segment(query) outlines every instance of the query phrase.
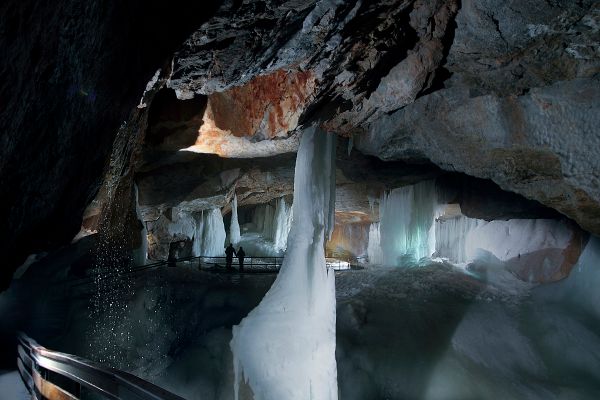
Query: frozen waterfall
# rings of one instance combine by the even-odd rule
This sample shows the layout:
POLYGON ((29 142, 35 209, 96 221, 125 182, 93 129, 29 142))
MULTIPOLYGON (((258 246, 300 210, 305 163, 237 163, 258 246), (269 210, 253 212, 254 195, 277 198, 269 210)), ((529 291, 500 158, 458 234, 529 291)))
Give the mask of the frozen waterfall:
POLYGON ((237 197, 234 193, 234 197, 232 203, 232 213, 230 225, 230 229, 229 240, 233 245, 237 245, 240 240, 240 229, 238 217, 237 202, 237 197))
POLYGON ((275 208, 269 204, 260 205, 256 207, 252 219, 254 228, 261 237, 273 243, 273 249, 275 253, 280 253, 286 250, 287 240, 291 225, 292 217, 292 209, 286 204, 285 199, 282 197, 277 199, 275 208))
POLYGON ((209 257, 223 256, 224 254, 226 235, 222 214, 220 209, 214 208, 203 213, 203 223, 202 246, 202 255, 209 257))
POLYGON ((431 256, 435 250, 435 242, 432 227, 436 216, 437 200, 435 181, 431 180, 418 183, 414 185, 398 188, 384 194, 380 200, 379 208, 380 222, 371 226, 369 237, 374 243, 369 243, 368 252, 371 263, 382 263, 388 265, 400 265, 402 257, 409 257, 416 260, 431 256))
POLYGON ((293 223, 289 236, 286 256, 276 280, 261 302, 238 326, 234 326, 231 347, 234 356, 235 386, 235 396, 237 400, 241 381, 248 383, 256 400, 295 400, 317 399, 326 400, 337 399, 337 368, 335 358, 335 303, 334 273, 326 270, 324 247, 324 240, 333 230, 335 167, 335 143, 333 135, 318 133, 314 127, 303 133, 297 157, 294 184, 293 223))

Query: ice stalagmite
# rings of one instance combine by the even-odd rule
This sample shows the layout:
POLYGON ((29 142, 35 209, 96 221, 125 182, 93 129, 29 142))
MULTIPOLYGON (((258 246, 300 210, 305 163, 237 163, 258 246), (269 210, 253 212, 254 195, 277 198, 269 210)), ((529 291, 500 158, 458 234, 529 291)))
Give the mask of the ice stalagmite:
POLYGON ((241 235, 240 232, 240 228, 238 219, 237 206, 237 196, 234 194, 232 205, 232 214, 230 226, 230 230, 229 239, 230 243, 236 245, 239 243, 241 235))
POLYGON ((324 250, 324 239, 331 234, 333 227, 335 141, 332 135, 318 133, 312 127, 303 134, 297 157, 294 182, 293 223, 288 239, 287 251, 278 277, 259 305, 237 326, 233 327, 233 338, 231 342, 236 379, 235 388, 235 398, 237 399, 241 379, 249 384, 256 400, 305 400, 309 399, 322 400, 337 399, 337 370, 335 358, 335 297, 334 274, 326 269, 324 250))

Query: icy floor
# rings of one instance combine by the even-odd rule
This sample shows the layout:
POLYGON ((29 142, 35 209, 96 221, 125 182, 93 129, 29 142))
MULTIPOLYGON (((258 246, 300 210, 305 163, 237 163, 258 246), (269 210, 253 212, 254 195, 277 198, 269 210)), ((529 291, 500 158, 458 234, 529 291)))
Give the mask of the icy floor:
MULTIPOLYGON (((459 400, 480 399, 570 399, 600 399, 600 272, 597 253, 591 260, 596 270, 575 269, 566 281, 536 287, 519 281, 510 274, 490 264, 473 265, 466 269, 438 263, 412 268, 375 267, 336 273, 337 306, 337 360, 340 400, 389 399, 459 400)), ((115 329, 122 331, 124 339, 112 347, 114 364, 190 399, 223 400, 233 399, 233 369, 230 349, 231 330, 260 300, 272 282, 273 276, 205 273, 188 265, 175 268, 162 268, 135 280, 135 294, 125 300, 126 305, 115 329)), ((71 290, 68 298, 59 298, 57 293, 49 291, 28 306, 27 311, 34 321, 48 321, 52 315, 53 339, 38 338, 39 332, 31 335, 49 347, 93 358, 103 351, 102 346, 86 347, 89 337, 86 293, 71 290)), ((5 292, 0 297, 0 306, 16 315, 5 292)), ((30 326, 40 331, 40 322, 30 326)))

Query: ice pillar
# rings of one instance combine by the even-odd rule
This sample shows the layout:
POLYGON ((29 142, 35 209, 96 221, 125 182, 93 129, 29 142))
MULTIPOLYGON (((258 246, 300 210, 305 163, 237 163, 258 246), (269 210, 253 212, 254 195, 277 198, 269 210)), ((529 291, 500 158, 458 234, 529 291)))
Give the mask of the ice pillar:
POLYGON ((234 358, 234 369, 236 377, 235 394, 237 400, 240 381, 244 379, 250 386, 256 400, 297 400, 315 399, 326 400, 337 399, 337 370, 335 358, 335 297, 334 274, 326 269, 324 249, 324 240, 333 231, 334 203, 335 143, 334 136, 316 132, 316 128, 311 128, 303 134, 298 152, 295 171, 293 213, 293 223, 288 238, 287 251, 278 277, 259 305, 237 326, 233 327, 231 346, 234 358))
POLYGON ((202 246, 203 256, 211 257, 212 256, 223 256, 224 252, 226 233, 221 212, 219 208, 215 208, 204 212, 204 217, 202 241, 202 246))
POLYGON ((232 205, 232 215, 230 225, 230 229, 229 240, 233 245, 237 245, 239 242, 241 237, 240 232, 240 228, 238 219, 237 204, 237 196, 234 194, 232 205))

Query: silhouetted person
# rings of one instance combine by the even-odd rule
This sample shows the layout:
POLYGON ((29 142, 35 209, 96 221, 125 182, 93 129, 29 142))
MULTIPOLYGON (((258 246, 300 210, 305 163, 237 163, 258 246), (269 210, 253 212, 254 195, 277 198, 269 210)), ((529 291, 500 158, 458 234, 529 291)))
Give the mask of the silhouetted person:
POLYGON ((241 246, 237 252, 237 256, 239 261, 239 271, 243 271, 244 267, 244 263, 245 253, 242 247, 241 246))
POLYGON ((233 256, 236 255, 235 249, 234 248, 231 243, 230 243, 226 249, 225 248, 226 260, 226 267, 227 269, 231 269, 232 268, 232 264, 233 256))

